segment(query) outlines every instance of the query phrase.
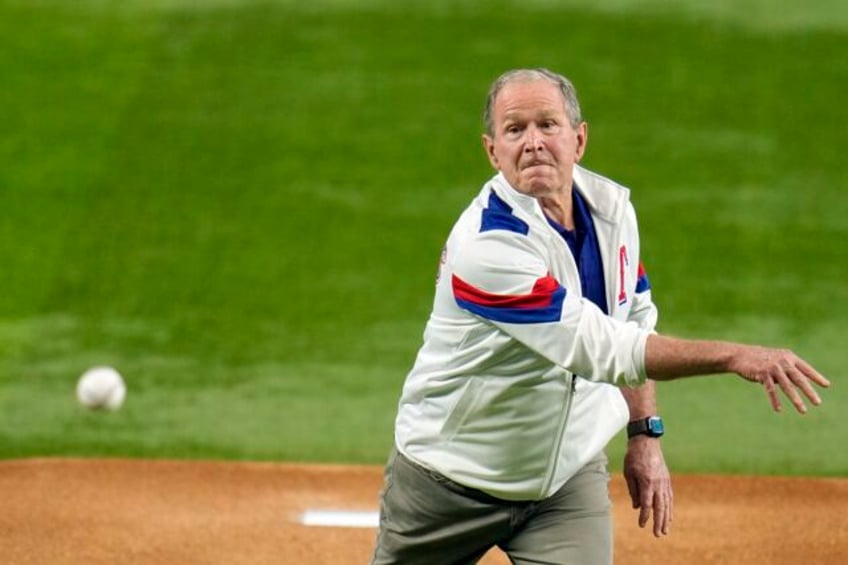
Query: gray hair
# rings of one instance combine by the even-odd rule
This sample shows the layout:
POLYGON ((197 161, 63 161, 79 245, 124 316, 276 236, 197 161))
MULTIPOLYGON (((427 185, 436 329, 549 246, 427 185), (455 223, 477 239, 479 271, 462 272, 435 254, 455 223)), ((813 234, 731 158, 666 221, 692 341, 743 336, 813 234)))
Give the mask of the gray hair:
POLYGON ((536 68, 534 69, 516 69, 505 72, 493 82, 490 88, 483 117, 486 133, 490 136, 494 136, 493 111, 496 98, 503 87, 509 84, 519 82, 525 83, 541 80, 546 80, 558 87, 564 99, 566 113, 573 128, 577 128, 582 121, 581 112, 576 90, 571 81, 562 75, 553 72, 545 68, 536 68))

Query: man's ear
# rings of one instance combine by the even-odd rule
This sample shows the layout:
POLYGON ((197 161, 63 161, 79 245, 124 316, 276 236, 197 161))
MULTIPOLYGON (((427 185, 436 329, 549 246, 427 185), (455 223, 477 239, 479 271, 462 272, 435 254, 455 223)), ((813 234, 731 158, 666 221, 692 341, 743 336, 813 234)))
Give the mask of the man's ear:
POLYGON ((576 131, 577 137, 577 142, 575 158, 575 163, 578 163, 582 158, 585 153, 588 139, 588 124, 584 120, 578 127, 576 131))
POLYGON ((494 152, 494 140, 486 134, 482 134, 482 140, 483 146, 489 160, 492 165, 496 170, 500 170, 497 158, 494 152))

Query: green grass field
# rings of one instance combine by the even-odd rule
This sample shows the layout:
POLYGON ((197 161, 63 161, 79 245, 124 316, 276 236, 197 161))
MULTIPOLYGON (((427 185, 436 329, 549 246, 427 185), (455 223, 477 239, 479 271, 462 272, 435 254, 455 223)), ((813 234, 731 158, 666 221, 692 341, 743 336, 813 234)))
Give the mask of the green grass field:
MULTIPOLYGON (((455 217, 491 172, 480 145, 482 103, 489 84, 503 69, 546 65, 574 79, 591 129, 586 165, 631 187, 640 218, 644 258, 661 312, 660 331, 679 335, 743 340, 792 347, 834 381, 823 406, 805 417, 771 413, 763 392, 730 376, 660 385, 666 456, 674 471, 848 475, 845 373, 848 308, 845 169, 848 6, 841 2, 790 2, 777 10, 764 0, 662 3, 658 1, 396 2, 369 0, 266 1, 0 1, 0 273, 0 458, 68 454, 382 463, 390 444, 395 404, 428 315, 438 251, 455 217), (127 377, 128 401, 120 413, 86 413, 73 399, 76 377, 93 364, 113 364, 127 377)), ((613 465, 620 465, 621 438, 610 447, 613 465)))

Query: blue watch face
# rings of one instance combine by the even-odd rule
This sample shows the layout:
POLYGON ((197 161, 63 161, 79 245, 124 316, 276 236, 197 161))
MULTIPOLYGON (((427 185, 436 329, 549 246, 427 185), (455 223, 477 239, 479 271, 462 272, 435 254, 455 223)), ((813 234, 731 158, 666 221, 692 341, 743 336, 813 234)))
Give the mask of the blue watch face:
POLYGON ((652 417, 647 420, 648 429, 651 435, 658 436, 663 435, 664 431, 664 426, 661 418, 657 417, 652 417))

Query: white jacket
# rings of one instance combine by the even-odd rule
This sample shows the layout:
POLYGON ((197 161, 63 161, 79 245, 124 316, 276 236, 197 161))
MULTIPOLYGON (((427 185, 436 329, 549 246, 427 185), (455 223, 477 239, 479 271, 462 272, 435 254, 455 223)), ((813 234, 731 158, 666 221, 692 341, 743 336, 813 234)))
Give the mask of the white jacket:
POLYGON ((424 333, 424 342, 402 390, 395 432, 397 448, 410 459, 457 482, 507 500, 538 500, 552 495, 605 445, 628 421, 628 407, 616 385, 637 385, 645 381, 644 352, 646 339, 655 326, 657 314, 639 259, 638 227, 627 189, 580 167, 575 167, 574 182, 590 209, 602 257, 610 316, 582 296, 578 271, 567 243, 548 223, 537 200, 514 190, 500 173, 490 180, 457 221, 443 250, 433 309, 424 333))

